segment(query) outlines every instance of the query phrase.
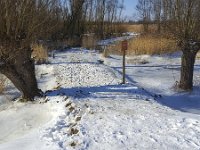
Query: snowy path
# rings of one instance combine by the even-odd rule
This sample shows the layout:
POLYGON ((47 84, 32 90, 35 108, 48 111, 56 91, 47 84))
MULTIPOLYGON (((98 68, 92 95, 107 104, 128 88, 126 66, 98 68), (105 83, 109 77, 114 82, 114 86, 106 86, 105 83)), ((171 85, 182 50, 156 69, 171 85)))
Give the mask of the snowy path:
POLYGON ((112 150, 121 149, 127 150, 138 149, 181 149, 179 150, 188 149, 200 149, 200 135, 199 124, 200 126, 199 118, 189 118, 191 117, 186 115, 183 117, 177 113, 166 108, 161 108, 156 104, 154 104, 140 100, 130 100, 118 99, 117 101, 109 100, 98 101, 88 100, 84 101, 90 106, 91 112, 85 114, 83 118, 82 124, 85 135, 83 138, 84 143, 88 143, 88 149, 108 149, 112 150))
POLYGON ((52 95, 61 94, 69 94, 71 97, 66 106, 67 106, 66 112, 62 115, 53 128, 47 131, 47 133, 51 132, 53 142, 58 143, 60 148, 66 150, 75 149, 92 150, 96 149, 103 150, 114 150, 151 149, 176 149, 185 150, 190 149, 199 150, 200 146, 200 116, 196 115, 172 110, 155 102, 145 91, 131 84, 123 85, 119 85, 120 81, 110 68, 97 63, 98 55, 92 53, 77 51, 79 52, 71 52, 64 54, 58 54, 57 57, 65 56, 69 62, 62 63, 60 67, 57 65, 57 82, 62 83, 59 90, 52 93, 52 95), (73 67, 72 83, 70 79, 70 68, 73 67))
MULTIPOLYGON (((20 122, 15 121, 19 128, 23 131, 27 128, 33 127, 26 135, 16 138, 12 141, 7 137, 8 142, 2 141, 0 144, 0 150, 11 150, 15 148, 18 150, 48 150, 111 150, 134 150, 148 149, 193 150, 200 150, 200 116, 196 114, 186 113, 176 110, 170 108, 160 104, 156 101, 145 91, 134 83, 124 85, 120 85, 121 80, 113 65, 114 62, 115 67, 120 66, 121 62, 119 58, 113 58, 106 60, 106 64, 114 68, 97 63, 100 55, 93 51, 75 50, 61 53, 56 53, 56 58, 51 60, 51 64, 43 65, 37 67, 39 86, 45 91, 47 96, 45 100, 47 103, 24 106, 18 110, 19 117, 11 112, 9 118, 12 120, 11 116, 18 118, 22 116, 26 119, 26 109, 35 108, 34 105, 38 106, 40 111, 35 112, 34 116, 36 120, 29 119, 25 129, 21 126, 25 124, 20 122), (49 118, 50 115, 46 115, 47 112, 53 115, 49 118)), ((1 128, 0 123, 0 130, 2 134, 7 134, 1 128)), ((0 111, 0 120, 3 115, 4 111, 0 111)), ((10 120, 3 118, 7 121, 10 120)))

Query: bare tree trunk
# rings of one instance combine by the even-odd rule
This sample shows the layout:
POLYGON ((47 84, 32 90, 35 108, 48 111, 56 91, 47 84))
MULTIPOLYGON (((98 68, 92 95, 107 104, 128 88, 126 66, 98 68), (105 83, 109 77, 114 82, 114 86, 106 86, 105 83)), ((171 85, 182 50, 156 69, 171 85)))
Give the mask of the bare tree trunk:
POLYGON ((31 50, 30 46, 32 42, 36 41, 38 39, 42 39, 49 38, 54 32, 55 26, 58 25, 57 21, 59 17, 58 16, 60 13, 59 4, 58 0, 23 0, 0 0, 0 73, 1 73, 8 77, 22 94, 24 99, 29 100, 33 100, 35 96, 39 96, 41 93, 37 86, 37 80, 36 82, 34 63, 31 57, 31 50))
POLYGON ((143 23, 142 23, 144 28, 144 32, 148 32, 148 30, 149 24, 151 20, 152 4, 151 0, 138 0, 138 4, 136 6, 137 11, 138 11, 143 23))
POLYGON ((191 49, 187 49, 183 51, 182 59, 181 70, 181 75, 179 87, 180 88, 184 90, 192 90, 193 86, 193 74, 195 59, 197 52, 195 51, 189 50, 191 49))
POLYGON ((12 81, 12 82, 16 87, 23 95, 24 100, 26 101, 33 100, 35 96, 40 96, 42 92, 38 88, 36 79, 35 75, 35 71, 34 62, 31 58, 31 50, 29 47, 28 49, 24 49, 23 51, 20 50, 20 53, 15 54, 16 53, 10 53, 9 56, 12 60, 8 62, 0 69, 1 73, 5 75, 6 77, 12 81), (21 52, 22 52, 24 53, 22 55, 21 52))

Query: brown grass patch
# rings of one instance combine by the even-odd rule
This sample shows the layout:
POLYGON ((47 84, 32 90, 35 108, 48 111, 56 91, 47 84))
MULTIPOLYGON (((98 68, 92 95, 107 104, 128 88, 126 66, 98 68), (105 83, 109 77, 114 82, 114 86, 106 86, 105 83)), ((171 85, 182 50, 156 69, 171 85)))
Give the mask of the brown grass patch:
POLYGON ((2 94, 4 92, 5 88, 5 80, 6 82, 5 76, 4 78, 1 74, 0 76, 0 94, 2 94))
POLYGON ((81 46, 88 49, 95 49, 96 45, 96 44, 98 40, 97 36, 94 34, 86 34, 82 36, 82 39, 81 46))
MULTIPOLYGON (((127 55, 137 55, 146 54, 150 55, 157 54, 171 53, 176 51, 179 50, 175 40, 171 38, 164 37, 160 35, 156 35, 151 34, 147 35, 142 35, 132 39, 128 41, 128 46, 127 55)), ((106 47, 107 53, 105 53, 109 56, 111 54, 115 54, 120 55, 122 54, 121 49, 121 42, 119 42, 113 45, 110 45, 106 47)))
MULTIPOLYGON (((142 33, 144 32, 144 29, 142 24, 123 24, 122 27, 126 29, 127 32, 131 32, 142 33)), ((157 28, 156 25, 152 24, 150 24, 149 27, 149 33, 155 33, 157 28)))
POLYGON ((143 30, 143 28, 141 24, 132 25, 130 24, 124 24, 122 25, 124 29, 125 28, 127 32, 134 32, 141 33, 143 30))
POLYGON ((171 38, 167 38, 160 35, 159 36, 149 35, 144 35, 139 37, 138 37, 129 41, 129 52, 128 50, 129 55, 133 55, 148 54, 152 55, 153 54, 158 54, 169 53, 177 51, 179 49, 177 45, 175 40, 171 38))
POLYGON ((196 56, 196 59, 200 59, 200 51, 199 51, 196 56))
POLYGON ((43 46, 45 45, 39 44, 33 44, 32 47, 33 50, 32 57, 35 59, 36 63, 44 63, 48 62, 48 51, 47 47, 43 46))

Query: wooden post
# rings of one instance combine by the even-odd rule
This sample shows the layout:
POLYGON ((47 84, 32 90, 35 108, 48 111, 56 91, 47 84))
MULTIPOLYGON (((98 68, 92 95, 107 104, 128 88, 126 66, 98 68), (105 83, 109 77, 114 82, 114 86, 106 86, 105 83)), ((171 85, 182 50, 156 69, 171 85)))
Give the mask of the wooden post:
POLYGON ((123 60, 122 65, 123 71, 122 84, 125 84, 126 82, 125 78, 126 72, 125 68, 126 66, 126 62, 125 64, 126 60, 125 62, 126 51, 128 48, 128 44, 127 40, 123 41, 122 42, 122 48, 121 48, 123 55, 123 60))

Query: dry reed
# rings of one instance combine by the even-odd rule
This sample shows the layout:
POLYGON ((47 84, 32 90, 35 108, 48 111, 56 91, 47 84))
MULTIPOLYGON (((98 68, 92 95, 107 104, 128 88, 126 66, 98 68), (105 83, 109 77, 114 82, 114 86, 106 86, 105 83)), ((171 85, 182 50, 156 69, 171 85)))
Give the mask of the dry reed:
POLYGON ((33 51, 32 56, 35 60, 37 63, 46 63, 48 60, 48 50, 44 45, 40 44, 33 44, 32 47, 33 51))
POLYGON ((129 41, 129 52, 128 50, 129 55, 133 55, 133 54, 137 55, 144 54, 150 54, 148 55, 158 54, 169 53, 177 51, 179 49, 177 45, 175 40, 173 39, 167 38, 162 36, 144 35, 133 39, 129 41))
POLYGON ((96 44, 98 40, 97 36, 94 34, 86 34, 82 36, 82 39, 81 46, 88 49, 95 49, 96 45, 96 44))
MULTIPOLYGON (((144 28, 142 24, 123 24, 122 27, 126 29, 127 32, 131 32, 142 33, 144 32, 144 28)), ((148 29, 149 33, 155 33, 157 29, 157 28, 155 24, 150 24, 148 29)))
POLYGON ((5 80, 6 82, 5 78, 1 75, 0 76, 0 94, 2 94, 5 89, 5 80))
MULTIPOLYGON (((142 35, 132 39, 128 41, 128 46, 127 55, 139 55, 146 54, 151 55, 156 54, 171 53, 176 51, 179 50, 175 40, 171 38, 167 38, 160 35, 154 36, 156 35, 151 34, 149 35, 142 35)), ((107 52, 108 54, 106 55, 115 54, 120 55, 122 54, 121 49, 121 42, 119 42, 112 45, 110 45, 106 47, 107 52)))

